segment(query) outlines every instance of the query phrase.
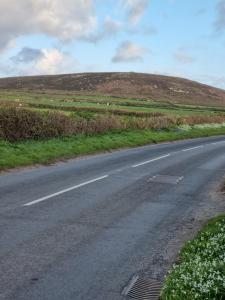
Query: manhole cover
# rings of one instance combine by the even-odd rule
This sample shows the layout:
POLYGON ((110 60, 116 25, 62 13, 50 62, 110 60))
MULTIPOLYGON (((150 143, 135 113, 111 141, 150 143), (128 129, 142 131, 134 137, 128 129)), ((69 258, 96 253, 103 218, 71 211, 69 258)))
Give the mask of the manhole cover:
POLYGON ((131 299, 144 300, 158 300, 160 296, 160 292, 162 288, 162 283, 154 279, 144 278, 138 277, 140 276, 135 276, 131 281, 129 285, 124 289, 123 294, 124 295, 131 299))
POLYGON ((149 182, 162 183, 173 184, 177 184, 181 181, 182 181, 184 177, 182 176, 178 176, 162 175, 156 175, 152 177, 147 181, 149 182))

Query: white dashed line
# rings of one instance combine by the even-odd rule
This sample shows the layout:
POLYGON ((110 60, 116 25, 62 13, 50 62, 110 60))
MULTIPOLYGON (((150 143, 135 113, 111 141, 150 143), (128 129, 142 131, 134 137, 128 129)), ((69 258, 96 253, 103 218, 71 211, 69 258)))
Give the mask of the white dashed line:
POLYGON ((132 166, 132 168, 134 168, 147 164, 160 160, 166 158, 170 156, 172 154, 166 154, 168 155, 161 156, 150 160, 146 161, 143 162, 132 166))
POLYGON ((185 152, 197 149, 205 147, 202 145, 194 147, 191 148, 183 149, 182 152, 185 152))
MULTIPOLYGON (((109 177, 109 175, 106 175, 99 177, 82 183, 71 187, 52 194, 46 196, 33 201, 27 203, 22 206, 31 206, 33 205, 44 201, 55 197, 68 192, 82 187, 87 185, 104 179, 108 177, 109 177)), ((169 157, 173 154, 177 154, 180 152, 186 152, 197 149, 202 148, 207 145, 215 145, 221 143, 225 143, 225 141, 220 141, 218 142, 214 142, 204 145, 202 145, 185 149, 183 149, 183 150, 171 153, 142 162, 131 166, 132 168, 136 168, 153 162, 158 161, 165 158, 169 157)), ((122 172, 122 171, 127 168, 123 168, 113 171, 111 174, 122 172)))
POLYGON ((87 185, 104 179, 108 177, 110 175, 105 175, 100 177, 99 177, 92 180, 87 181, 77 185, 71 187, 60 191, 53 194, 48 195, 39 199, 32 201, 23 205, 24 206, 31 206, 33 205, 44 201, 57 196, 68 192, 79 188, 87 185))
POLYGON ((212 145, 216 145, 222 143, 224 143, 225 141, 218 141, 220 142, 215 142, 209 143, 212 145))

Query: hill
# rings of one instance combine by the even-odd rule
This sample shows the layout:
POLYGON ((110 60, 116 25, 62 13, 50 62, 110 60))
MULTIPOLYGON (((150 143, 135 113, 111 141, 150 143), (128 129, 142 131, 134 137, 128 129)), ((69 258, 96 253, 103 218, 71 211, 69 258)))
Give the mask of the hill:
POLYGON ((105 95, 136 98, 143 98, 156 101, 187 105, 219 106, 221 107, 225 106, 225 91, 221 89, 216 88, 185 79, 173 77, 138 73, 82 73, 78 74, 73 74, 42 76, 19 77, 5 78, 0 78, 0 90, 45 91, 65 91, 76 94, 85 95, 105 95))

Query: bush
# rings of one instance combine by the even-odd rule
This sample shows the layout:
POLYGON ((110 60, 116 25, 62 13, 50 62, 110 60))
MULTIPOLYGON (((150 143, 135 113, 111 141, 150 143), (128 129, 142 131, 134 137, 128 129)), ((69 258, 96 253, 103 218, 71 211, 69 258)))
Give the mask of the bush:
POLYGON ((11 108, 4 108, 0 110, 0 138, 12 142, 30 139, 47 139, 62 136, 68 136, 74 134, 92 134, 103 133, 115 129, 126 129, 122 122, 122 121, 114 116, 107 115, 88 120, 82 117, 76 118, 71 117, 59 112, 48 112, 43 113, 26 109, 24 109, 9 107, 11 108))
POLYGON ((11 142, 15 142, 20 140, 33 139, 40 139, 56 137, 64 134, 69 135, 73 133, 74 123, 75 123, 73 119, 61 113, 56 112, 44 113, 37 112, 29 110, 15 108, 11 107, 12 108, 4 108, 0 110, 0 138, 7 140, 11 142))
POLYGON ((177 118, 175 117, 161 116, 155 117, 156 116, 149 118, 138 118, 130 119, 128 122, 128 128, 137 129, 167 129, 177 124, 177 118))
POLYGON ((153 113, 147 117, 145 116, 139 117, 141 116, 116 116, 115 114, 107 113, 99 115, 100 114, 94 114, 89 111, 79 111, 79 114, 72 112, 70 116, 62 112, 55 111, 51 112, 43 112, 11 106, 12 107, 4 107, 0 109, 0 139, 6 140, 10 142, 14 142, 31 139, 48 139, 61 136, 69 136, 75 134, 94 134, 105 133, 109 131, 116 130, 141 129, 169 129, 169 128, 190 122, 191 125, 205 123, 211 124, 216 122, 220 123, 225 120, 223 116, 216 116, 210 117, 206 116, 200 117, 190 117, 185 119, 158 113, 153 113))

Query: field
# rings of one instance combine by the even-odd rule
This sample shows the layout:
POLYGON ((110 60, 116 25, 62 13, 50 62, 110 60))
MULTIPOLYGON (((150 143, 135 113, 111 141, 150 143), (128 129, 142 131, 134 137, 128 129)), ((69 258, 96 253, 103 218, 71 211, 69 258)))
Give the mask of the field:
POLYGON ((225 107, 219 107, 199 106, 175 104, 168 102, 155 101, 145 98, 141 99, 135 98, 103 95, 78 95, 75 93, 66 91, 31 91, 27 92, 19 90, 0 90, 0 96, 1 106, 6 105, 13 105, 23 107, 30 107, 34 109, 54 109, 66 111, 83 111, 100 112, 104 113, 108 112, 116 114, 126 114, 126 112, 135 113, 145 113, 159 112, 173 114, 182 116, 195 115, 212 115, 220 113, 225 113, 225 107))
POLYGON ((102 96, 106 102, 112 96, 118 98, 149 100, 158 103, 172 104, 189 105, 211 107, 225 107, 225 91, 220 89, 209 86, 185 79, 173 77, 140 73, 82 73, 80 74, 74 74, 47 76, 34 76, 26 77, 4 78, 0 79, 0 90, 10 91, 17 90, 22 92, 27 91, 38 91, 44 95, 50 93, 57 94, 61 93, 70 97, 75 95, 80 99, 96 100, 96 96, 102 96))
MULTIPOLYGON (((81 84, 82 91, 77 90, 77 86, 66 90, 55 90, 56 84, 52 84, 51 89, 44 88, 52 79, 64 80, 65 86, 68 85, 64 77, 53 76, 48 78, 42 77, 15 79, 0 79, 0 145, 1 149, 0 162, 0 170, 38 163, 49 163, 59 159, 71 158, 80 155, 120 148, 174 140, 195 137, 225 134, 225 106, 190 105, 188 100, 184 103, 179 103, 178 98, 174 101, 155 99, 142 93, 137 96, 133 95, 115 94, 110 95, 98 90, 85 92, 81 84), (10 81, 18 89, 9 89, 7 85, 10 81), (42 80, 41 88, 37 90, 37 80, 39 85, 42 80), (21 84, 18 88, 18 79, 21 84), (26 86, 23 80, 27 81, 26 86)), ((209 89, 209 87, 195 83, 191 85, 199 87, 197 92, 198 96, 201 89, 209 89)), ((163 88, 167 78, 162 77, 163 88)), ((219 93, 225 93, 219 89, 219 93)), ((95 86, 93 81, 91 86, 95 86)))

